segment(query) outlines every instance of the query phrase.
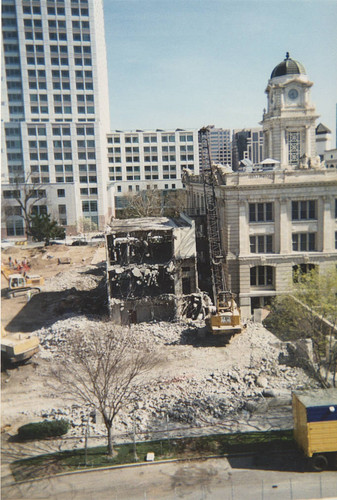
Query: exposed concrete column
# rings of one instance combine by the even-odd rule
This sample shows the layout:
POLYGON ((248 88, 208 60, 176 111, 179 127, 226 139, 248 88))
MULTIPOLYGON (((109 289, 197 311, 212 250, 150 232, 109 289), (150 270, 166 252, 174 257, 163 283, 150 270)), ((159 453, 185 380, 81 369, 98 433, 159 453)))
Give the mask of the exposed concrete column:
POLYGON ((181 261, 175 261, 175 265, 176 271, 174 275, 174 291, 175 295, 180 295, 183 293, 182 286, 182 271, 181 267, 182 265, 181 261))

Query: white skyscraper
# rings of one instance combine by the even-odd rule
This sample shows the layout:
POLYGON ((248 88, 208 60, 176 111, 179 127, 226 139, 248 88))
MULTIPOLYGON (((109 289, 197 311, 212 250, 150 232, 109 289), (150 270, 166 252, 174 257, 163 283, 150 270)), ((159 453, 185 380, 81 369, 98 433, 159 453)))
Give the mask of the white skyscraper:
MULTIPOLYGON (((87 218, 102 228, 113 211, 113 197, 109 196, 106 145, 106 135, 110 129, 108 87, 103 9, 102 0, 2 0, 2 29, 3 41, 2 64, 2 151, 1 155, 3 203, 2 236, 22 236, 25 232, 23 213, 17 201, 18 190, 23 200, 28 186, 36 191, 33 212, 38 213, 49 213, 71 232, 82 218, 87 218)), ((34 196, 28 203, 33 204, 34 196)))

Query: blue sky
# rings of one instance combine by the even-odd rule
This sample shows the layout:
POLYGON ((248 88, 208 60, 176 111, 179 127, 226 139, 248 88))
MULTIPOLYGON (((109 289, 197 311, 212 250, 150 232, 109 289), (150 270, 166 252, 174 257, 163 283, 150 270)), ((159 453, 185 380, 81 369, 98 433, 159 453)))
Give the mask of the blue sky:
POLYGON ((111 129, 197 128, 209 124, 230 129, 257 126, 267 101, 264 92, 272 69, 284 59, 286 52, 304 65, 310 80, 314 82, 312 97, 321 120, 335 135, 337 92, 337 0, 104 0, 104 7, 109 78, 111 129))

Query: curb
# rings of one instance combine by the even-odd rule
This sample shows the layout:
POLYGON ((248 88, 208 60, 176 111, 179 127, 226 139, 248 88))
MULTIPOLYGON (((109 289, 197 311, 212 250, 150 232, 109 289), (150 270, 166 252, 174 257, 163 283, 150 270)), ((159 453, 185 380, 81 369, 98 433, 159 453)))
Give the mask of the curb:
MULTIPOLYGON (((213 459, 228 459, 229 454, 222 455, 216 455, 201 457, 176 459, 160 460, 152 462, 141 462, 129 464, 123 464, 112 466, 101 467, 97 467, 89 469, 83 469, 74 471, 64 472, 52 475, 34 478, 21 481, 16 481, 11 484, 13 485, 17 485, 40 481, 57 477, 87 473, 100 471, 120 469, 136 467, 158 465, 171 463, 188 462, 201 461, 213 459)), ((235 454, 230 456, 237 456, 235 454)), ((245 453, 241 455, 247 455, 245 453)), ((251 453, 247 453, 248 456, 251 453)))

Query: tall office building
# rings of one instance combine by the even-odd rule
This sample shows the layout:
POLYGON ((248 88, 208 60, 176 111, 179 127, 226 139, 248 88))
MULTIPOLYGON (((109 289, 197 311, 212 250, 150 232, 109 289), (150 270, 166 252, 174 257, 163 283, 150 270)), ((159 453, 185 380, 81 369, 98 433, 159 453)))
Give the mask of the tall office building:
POLYGON ((238 130, 238 129, 233 130, 232 145, 232 167, 234 171, 238 170, 241 160, 250 160, 254 164, 260 163, 264 159, 263 132, 261 127, 254 128, 250 128, 238 130))
POLYGON ((108 149, 109 181, 116 184, 116 208, 122 208, 126 195, 148 189, 173 190, 182 188, 182 173, 186 169, 195 174, 199 174, 198 137, 198 131, 190 129, 158 130, 152 131, 113 131, 107 136, 108 149))
POLYGON ((110 128, 107 69, 104 31, 103 0, 2 0, 2 31, 3 39, 2 64, 2 151, 1 155, 3 203, 2 236, 22 236, 26 232, 22 210, 17 201, 18 194, 24 201, 29 188, 30 196, 27 206, 33 204, 32 213, 49 213, 70 231, 76 229, 79 220, 85 217, 102 228, 113 211, 113 198, 109 193, 106 147, 106 135, 110 128))
POLYGON ((219 164, 232 166, 232 157, 231 136, 231 132, 229 129, 217 128, 213 125, 208 127, 209 131, 209 140, 211 157, 213 162, 219 164))

